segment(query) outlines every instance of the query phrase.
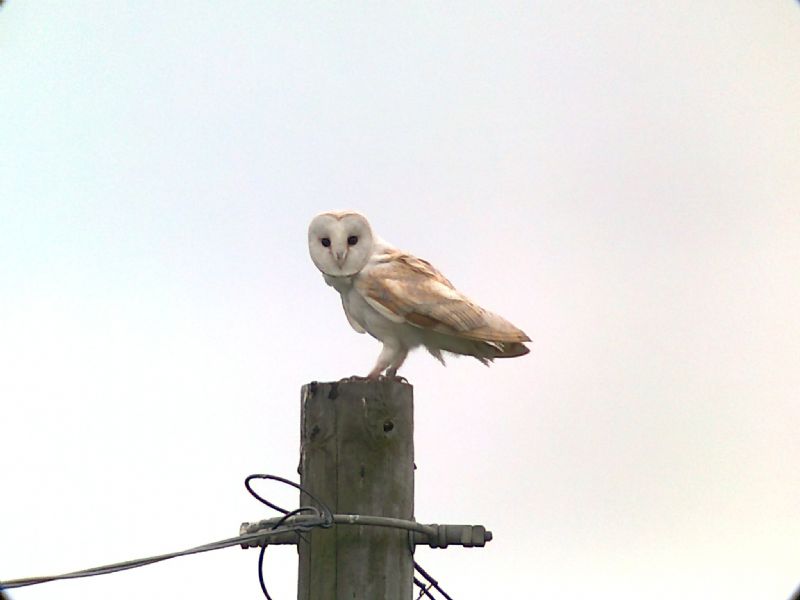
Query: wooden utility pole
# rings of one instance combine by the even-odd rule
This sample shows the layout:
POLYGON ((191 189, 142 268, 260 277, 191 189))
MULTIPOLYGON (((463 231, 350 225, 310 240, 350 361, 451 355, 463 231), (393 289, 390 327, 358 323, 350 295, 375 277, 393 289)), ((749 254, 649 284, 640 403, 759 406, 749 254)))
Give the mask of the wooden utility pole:
MULTIPOLYGON (((299 553, 298 600, 411 600, 415 583, 425 595, 429 586, 440 587, 413 559, 413 549, 419 545, 443 549, 451 546, 482 547, 493 538, 483 525, 422 524, 415 521, 414 508, 413 389, 406 381, 344 379, 337 382, 321 383, 313 382, 303 386, 301 398, 301 456, 298 470, 301 476, 300 509, 285 515, 252 523, 244 522, 239 529, 243 548, 285 544, 297 544, 299 553), (324 503, 330 511, 310 512, 311 507, 324 508, 318 503, 324 503), (426 582, 414 578, 415 568, 426 582)), ((251 475, 246 482, 253 478, 276 479, 295 486, 289 481, 270 475, 251 475)), ((286 511, 266 502, 281 513, 286 511)))
MULTIPOLYGON (((371 381, 357 380, 336 382, 308 384, 302 387, 300 473, 302 486, 329 506, 333 513, 381 516, 414 520, 413 387, 407 383, 390 380, 371 381)), ((408 600, 412 597, 413 579, 412 543, 408 530, 358 525, 311 530, 299 542, 298 600, 408 600)), ((301 494, 301 505, 315 504, 307 495, 301 494)))

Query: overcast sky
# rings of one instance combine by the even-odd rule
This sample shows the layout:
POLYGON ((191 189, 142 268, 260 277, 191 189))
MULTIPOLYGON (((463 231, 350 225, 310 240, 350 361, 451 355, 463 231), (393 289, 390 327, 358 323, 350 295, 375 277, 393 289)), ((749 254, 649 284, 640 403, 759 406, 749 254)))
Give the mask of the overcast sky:
MULTIPOLYGON (((800 13, 797 2, 777 1, 292 3, 264 2, 9 2, 0 17, 0 579, 43 575, 188 547, 235 535, 241 522, 273 516, 246 494, 241 479, 255 471, 297 477, 300 385, 369 371, 380 344, 351 330, 338 300, 306 255, 306 226, 314 213, 335 208, 361 209, 382 237, 436 264, 461 290, 522 328, 534 339, 531 354, 486 368, 470 358, 453 359, 445 369, 424 352, 414 353, 401 371, 415 387, 417 520, 485 524, 496 536, 485 549, 418 550, 417 558, 453 598, 784 599, 800 582, 800 13)), ((14 599, 259 598, 255 552, 234 548, 113 575, 17 590, 14 599)), ((296 552, 286 546, 267 552, 267 582, 275 600, 295 599, 296 552)), ((265 493, 280 504, 296 505, 295 492, 269 488, 265 493)))

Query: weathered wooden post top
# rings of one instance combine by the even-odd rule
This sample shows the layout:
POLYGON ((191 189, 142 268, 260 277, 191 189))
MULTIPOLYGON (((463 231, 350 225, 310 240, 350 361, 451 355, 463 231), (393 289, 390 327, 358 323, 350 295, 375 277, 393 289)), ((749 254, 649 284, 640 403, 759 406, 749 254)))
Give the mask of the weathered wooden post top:
MULTIPOLYGON (((321 508, 320 501, 333 513, 333 527, 315 528, 300 535, 294 533, 270 537, 266 535, 287 517, 243 524, 240 533, 266 532, 264 540, 250 542, 249 547, 270 544, 296 543, 299 551, 298 600, 411 600, 414 583, 414 549, 419 544, 443 549, 449 545, 482 546, 492 538, 483 526, 457 525, 424 525, 414 520, 413 386, 394 377, 371 380, 352 378, 334 382, 313 382, 303 386, 301 395, 300 462, 301 487, 309 492, 301 494, 300 505, 321 508)), ((303 517, 299 515, 290 517, 298 523, 303 517)))

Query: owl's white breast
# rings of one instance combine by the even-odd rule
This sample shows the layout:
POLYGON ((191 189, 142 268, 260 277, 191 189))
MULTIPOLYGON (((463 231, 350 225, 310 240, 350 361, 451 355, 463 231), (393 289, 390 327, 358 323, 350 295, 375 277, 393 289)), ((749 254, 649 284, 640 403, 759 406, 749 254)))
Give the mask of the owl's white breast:
POLYGON ((327 284, 337 290, 342 295, 343 299, 348 292, 353 288, 353 276, 336 277, 323 273, 323 278, 327 284))
POLYGON ((324 275, 325 282, 340 293, 344 309, 351 319, 357 323, 362 329, 380 341, 402 346, 408 349, 418 346, 421 342, 421 335, 418 329, 405 323, 399 323, 391 320, 374 309, 355 288, 354 282, 358 275, 347 277, 335 277, 324 275))

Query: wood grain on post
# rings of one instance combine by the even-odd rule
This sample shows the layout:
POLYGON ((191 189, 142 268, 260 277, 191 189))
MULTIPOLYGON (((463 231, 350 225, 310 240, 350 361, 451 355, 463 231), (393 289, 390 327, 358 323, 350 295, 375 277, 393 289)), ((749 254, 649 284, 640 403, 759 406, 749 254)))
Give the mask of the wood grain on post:
MULTIPOLYGON (((391 380, 371 381, 344 381, 308 384, 302 387, 300 473, 302 486, 328 505, 333 513, 385 516, 412 520, 414 511, 413 388, 409 384, 391 380)), ((329 529, 316 529, 304 534, 306 541, 299 542, 298 600, 407 600, 412 597, 413 579, 413 562, 408 532, 389 528, 348 525, 337 525, 329 529)), ((301 493, 301 505, 314 504, 309 497, 301 493)))

